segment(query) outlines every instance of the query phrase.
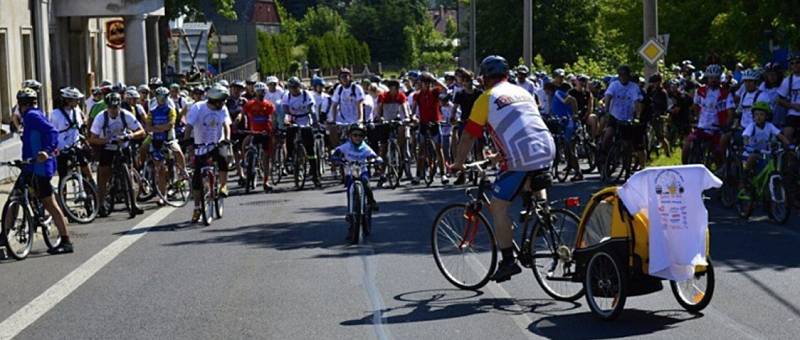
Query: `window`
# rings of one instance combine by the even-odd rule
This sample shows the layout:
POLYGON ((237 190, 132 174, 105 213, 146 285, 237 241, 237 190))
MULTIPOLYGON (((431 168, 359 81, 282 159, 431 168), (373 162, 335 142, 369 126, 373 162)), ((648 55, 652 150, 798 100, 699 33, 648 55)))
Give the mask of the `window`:
POLYGON ((35 63, 34 57, 32 32, 30 28, 26 29, 23 29, 21 37, 22 37, 22 55, 23 77, 25 79, 35 79, 34 67, 35 63))
POLYGON ((0 29, 0 122, 10 124, 10 108, 12 104, 9 97, 9 90, 10 90, 8 77, 9 71, 7 48, 7 31, 4 29, 0 29))
POLYGON ((593 246, 602 242, 610 238, 613 209, 613 204, 607 199, 597 203, 584 227, 583 241, 579 248, 583 248, 593 246))

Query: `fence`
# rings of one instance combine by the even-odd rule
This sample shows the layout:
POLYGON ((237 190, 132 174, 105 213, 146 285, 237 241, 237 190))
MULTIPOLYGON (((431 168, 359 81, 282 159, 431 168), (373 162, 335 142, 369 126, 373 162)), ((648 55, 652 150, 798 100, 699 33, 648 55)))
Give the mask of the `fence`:
POLYGON ((225 80, 229 82, 236 80, 246 80, 259 81, 259 74, 257 68, 257 60, 253 58, 253 60, 232 69, 230 69, 214 77, 214 81, 225 80))

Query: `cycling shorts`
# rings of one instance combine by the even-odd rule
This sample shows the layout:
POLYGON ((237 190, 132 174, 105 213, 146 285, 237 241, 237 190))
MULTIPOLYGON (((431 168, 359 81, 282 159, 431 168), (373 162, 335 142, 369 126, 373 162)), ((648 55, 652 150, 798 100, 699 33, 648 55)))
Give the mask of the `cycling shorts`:
POLYGON ((720 143, 721 133, 718 131, 708 131, 701 129, 694 128, 687 138, 690 143, 697 140, 702 141, 710 141, 714 149, 714 152, 718 152, 719 147, 720 143))
POLYGON ((498 175, 493 185, 492 189, 493 197, 505 201, 513 201, 518 194, 524 183, 526 178, 527 172, 523 171, 505 171, 498 175))
POLYGON ((28 183, 32 183, 33 190, 34 190, 38 199, 43 199, 53 195, 54 191, 51 182, 51 178, 34 174, 33 173, 23 172, 15 184, 15 187, 19 185, 27 185, 28 183))
POLYGON ((432 138, 435 144, 441 144, 441 126, 438 124, 431 126, 427 125, 427 123, 420 123, 417 134, 417 143, 419 143, 427 138, 432 138))
POLYGON ((225 157, 223 157, 221 153, 219 148, 215 148, 215 149, 203 155, 195 156, 193 165, 194 171, 192 177, 192 189, 196 190, 200 190, 202 187, 202 167, 206 165, 210 158, 216 165, 219 171, 228 171, 228 163, 225 157))
POLYGON ((272 135, 253 135, 251 143, 255 145, 260 145, 265 155, 271 155, 273 146, 272 139, 272 135))

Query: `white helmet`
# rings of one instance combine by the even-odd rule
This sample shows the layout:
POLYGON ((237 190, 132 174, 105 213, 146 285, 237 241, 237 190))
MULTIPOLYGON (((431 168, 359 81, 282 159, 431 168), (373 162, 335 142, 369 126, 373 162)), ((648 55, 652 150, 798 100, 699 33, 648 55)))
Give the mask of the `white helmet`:
POLYGON ((229 95, 229 90, 225 87, 219 84, 216 84, 209 89, 207 94, 207 98, 210 100, 226 100, 229 95))
POLYGON ((257 82, 254 86, 254 91, 257 93, 265 94, 268 89, 266 83, 262 82, 257 82))
POLYGON ((275 76, 270 76, 266 78, 266 83, 269 84, 273 83, 277 84, 279 81, 279 79, 275 76))
POLYGON ((34 79, 29 79, 24 81, 23 82, 21 86, 21 87, 25 88, 29 88, 34 90, 38 92, 40 89, 42 85, 40 82, 34 79))
POLYGON ((126 99, 130 98, 139 99, 140 97, 140 95, 138 91, 135 90, 137 89, 127 89, 125 93, 125 97, 126 99))
POLYGON ((722 73, 722 69, 720 65, 714 64, 710 64, 712 65, 708 65, 704 73, 704 77, 720 77, 722 73))
POLYGON ((77 89, 73 87, 67 87, 60 90, 60 94, 62 98, 67 99, 72 99, 79 100, 84 97, 82 93, 77 89))
POLYGON ((219 81, 218 80, 217 85, 219 85, 223 86, 227 88, 230 86, 228 81, 223 79, 219 81))
POLYGON ((167 97, 169 94, 169 90, 165 87, 161 86, 163 87, 159 87, 154 91, 156 96, 157 97, 167 97))
POLYGON ((752 69, 748 69, 742 72, 742 81, 753 80, 758 80, 760 77, 760 73, 756 70, 752 69))

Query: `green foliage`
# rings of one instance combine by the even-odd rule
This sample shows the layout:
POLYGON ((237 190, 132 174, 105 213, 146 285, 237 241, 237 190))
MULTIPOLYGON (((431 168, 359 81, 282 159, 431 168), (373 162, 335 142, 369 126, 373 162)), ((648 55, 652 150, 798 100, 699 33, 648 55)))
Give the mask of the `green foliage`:
MULTIPOLYGON (((201 13, 201 10, 199 6, 199 0, 164 0, 165 12, 166 17, 170 19, 174 19, 184 15, 197 15, 201 13)), ((213 0, 213 4, 219 14, 229 19, 234 20, 238 18, 233 6, 236 0, 213 0)))
POLYGON ((294 62, 292 54, 295 44, 294 37, 285 33, 277 34, 271 34, 263 32, 258 32, 258 64, 261 72, 267 74, 284 74, 291 72, 290 65, 294 62))
MULTIPOLYGON (((349 35, 349 27, 340 14, 327 6, 319 5, 308 10, 305 15, 298 23, 298 33, 301 38, 306 38, 314 36, 321 36, 329 32, 342 36, 349 35)), ((305 43, 305 40, 300 41, 305 43)))
POLYGON ((345 11, 344 18, 350 25, 353 35, 360 41, 366 42, 369 46, 372 56, 376 59, 386 63, 400 64, 407 60, 407 56, 415 52, 408 51, 409 45, 405 27, 421 25, 426 21, 430 21, 427 11, 428 3, 424 0, 354 0, 345 11))
POLYGON ((451 40, 445 37, 441 32, 437 31, 433 25, 432 21, 428 20, 421 24, 415 25, 409 25, 404 28, 403 32, 405 36, 405 50, 404 61, 405 65, 412 67, 426 67, 435 71, 441 71, 445 69, 451 69, 455 67, 454 54, 454 49, 450 43, 451 40))

